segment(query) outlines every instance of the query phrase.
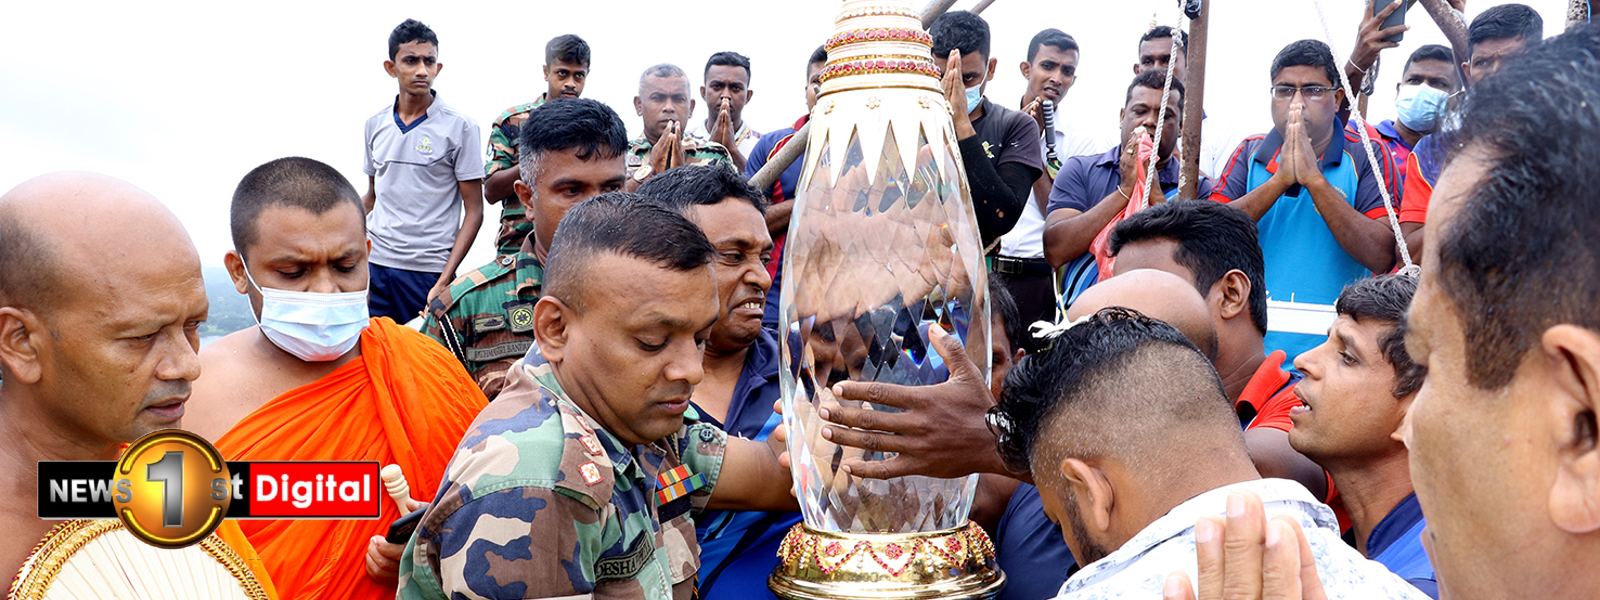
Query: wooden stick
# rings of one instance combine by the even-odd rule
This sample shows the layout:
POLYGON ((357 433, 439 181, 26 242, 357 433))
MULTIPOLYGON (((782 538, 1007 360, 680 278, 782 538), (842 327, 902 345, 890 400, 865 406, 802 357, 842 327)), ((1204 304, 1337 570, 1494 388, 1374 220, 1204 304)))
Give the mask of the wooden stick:
POLYGON ((1455 55, 1457 64, 1467 63, 1470 50, 1468 45, 1467 30, 1468 25, 1463 14, 1450 6, 1446 0, 1419 0, 1449 41, 1455 55))
POLYGON ((992 4, 993 4, 994 0, 982 0, 969 11, 975 14, 980 14, 992 4))
POLYGON ((956 0, 931 0, 924 9, 921 17, 923 29, 930 28, 934 20, 949 10, 956 2, 956 0))
POLYGON ((1180 178, 1184 183, 1178 197, 1185 199, 1195 199, 1198 193, 1199 179, 1199 163, 1201 156, 1202 127, 1204 119, 1204 98, 1210 0, 1205 0, 1201 5, 1199 15, 1190 21, 1188 40, 1189 46, 1184 49, 1187 59, 1187 70, 1185 79, 1184 110, 1185 117, 1181 133, 1183 140, 1183 164, 1180 178))
MULTIPOLYGON (((766 193, 784 170, 805 154, 809 133, 809 123, 795 132, 792 138, 749 179, 749 184, 762 193, 766 193)), ((956 0, 931 0, 922 13, 922 23, 924 28, 929 27, 936 18, 946 12, 955 4, 956 0)), ((987 0, 982 6, 986 7, 994 1, 987 0)))

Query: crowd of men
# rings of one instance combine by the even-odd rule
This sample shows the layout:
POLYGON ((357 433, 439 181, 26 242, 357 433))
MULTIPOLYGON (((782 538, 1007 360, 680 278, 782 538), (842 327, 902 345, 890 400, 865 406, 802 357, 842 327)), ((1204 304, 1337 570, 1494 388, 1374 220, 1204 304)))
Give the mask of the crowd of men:
MULTIPOLYGON (((1386 47, 1395 3, 1364 18, 1355 51, 1343 62, 1316 39, 1284 46, 1267 72, 1273 128, 1229 148, 1203 146, 1196 197, 1182 196, 1185 32, 1158 26, 1128 45, 1137 51, 1114 146, 1101 147, 1050 118, 1076 82, 1082 51, 1070 34, 1045 28, 1020 49, 1026 92, 1009 107, 984 95, 999 66, 987 23, 973 12, 947 12, 929 27, 990 272, 992 356, 969 356, 956 336, 931 331, 949 380, 925 388, 845 381, 836 395, 896 410, 831 406, 823 435, 836 444, 897 453, 892 460, 847 464, 856 477, 981 475, 972 515, 991 534, 1008 581, 1000 598, 1240 598, 1585 597, 1600 583, 1600 313, 1600 218, 1587 201, 1600 139, 1600 26, 1582 24, 1548 40, 1538 13, 1519 3, 1490 7, 1469 23, 1463 47, 1423 46, 1405 60, 1393 120, 1357 130, 1341 80, 1360 81, 1386 47)), ((409 19, 393 30, 384 67, 399 85, 394 103, 366 120, 365 194, 327 164, 303 157, 275 159, 244 174, 232 198, 227 272, 259 323, 200 348, 196 330, 208 311, 197 255, 175 215, 136 186, 100 175, 64 172, 31 179, 0 197, 0 461, 18 475, 0 505, 10 535, 0 546, 0 572, 13 573, 52 527, 34 514, 37 460, 105 460, 148 431, 183 426, 212 441, 230 460, 358 460, 400 465, 414 496, 367 521, 244 521, 217 531, 273 596, 285 598, 764 598, 782 536, 801 519, 788 484, 780 399, 777 289, 801 165, 789 165, 767 190, 748 184, 808 120, 762 134, 742 117, 751 96, 751 61, 735 51, 712 54, 698 77, 668 63, 643 70, 633 103, 643 134, 633 140, 616 110, 584 96, 591 48, 573 34, 550 39, 544 57, 545 92, 495 118, 488 137, 435 92, 441 40, 425 24, 409 19), (500 205, 495 261, 463 266, 489 203, 500 205), (389 522, 420 512, 409 542, 385 540, 389 522), (99 241, 132 235, 143 240, 107 255, 99 241)), ((820 47, 804 61, 806 107, 816 104, 827 52, 820 47)))

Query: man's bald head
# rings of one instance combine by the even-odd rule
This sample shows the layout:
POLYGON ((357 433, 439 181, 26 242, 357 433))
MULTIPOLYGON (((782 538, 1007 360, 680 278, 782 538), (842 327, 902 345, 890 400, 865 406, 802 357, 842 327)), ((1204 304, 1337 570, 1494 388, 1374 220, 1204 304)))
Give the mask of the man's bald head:
POLYGON ((5 374, 0 394, 25 417, 19 425, 69 443, 74 448, 53 450, 59 455, 87 459, 114 456, 113 448, 154 430, 181 426, 184 403, 199 372, 199 328, 209 309, 196 250, 176 216, 149 194, 123 181, 88 173, 61 173, 35 178, 0 197, 0 295, 0 369, 5 374))
POLYGON ((149 268, 143 258, 158 253, 167 257, 161 264, 190 266, 199 278, 199 259, 191 240, 176 216, 150 194, 122 180, 94 173, 66 172, 41 176, 20 184, 0 197, 0 266, 0 305, 48 311, 62 301, 75 298, 71 292, 82 291, 78 297, 101 296, 94 292, 99 274, 126 268, 149 268))
POLYGON ((1154 269, 1139 269, 1118 275, 1086 290, 1067 312, 1067 320, 1073 321, 1109 307, 1123 307, 1132 309, 1173 326, 1201 351, 1210 360, 1215 361, 1218 347, 1217 334, 1205 300, 1191 283, 1174 274, 1154 269))

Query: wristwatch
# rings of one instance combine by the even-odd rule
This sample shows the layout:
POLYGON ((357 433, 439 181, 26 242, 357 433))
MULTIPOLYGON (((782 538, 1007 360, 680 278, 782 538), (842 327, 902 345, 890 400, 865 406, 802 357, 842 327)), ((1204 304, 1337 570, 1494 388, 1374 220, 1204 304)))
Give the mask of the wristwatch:
POLYGON ((651 165, 647 163, 641 165, 633 170, 631 177, 638 183, 642 183, 652 175, 654 171, 651 165))

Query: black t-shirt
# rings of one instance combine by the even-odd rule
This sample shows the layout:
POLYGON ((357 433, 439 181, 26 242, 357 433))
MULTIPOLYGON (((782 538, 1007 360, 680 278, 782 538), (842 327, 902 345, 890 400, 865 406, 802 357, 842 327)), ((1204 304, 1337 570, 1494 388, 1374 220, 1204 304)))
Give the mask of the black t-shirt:
POLYGON ((975 135, 959 141, 980 235, 986 248, 1011 230, 1023 210, 1033 184, 1044 171, 1041 149, 1042 141, 1037 124, 1024 113, 999 106, 984 99, 981 104, 982 116, 972 122, 975 135))
POLYGON ((988 143, 989 153, 993 155, 991 161, 996 167, 1007 162, 1016 162, 1033 168, 1043 174, 1042 139, 1037 123, 1025 113, 998 105, 984 98, 980 104, 983 108, 983 116, 971 123, 979 140, 988 143))

